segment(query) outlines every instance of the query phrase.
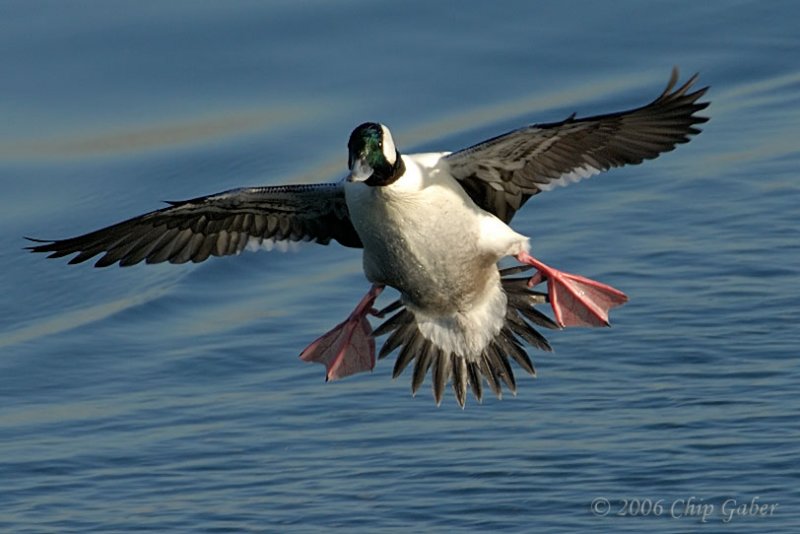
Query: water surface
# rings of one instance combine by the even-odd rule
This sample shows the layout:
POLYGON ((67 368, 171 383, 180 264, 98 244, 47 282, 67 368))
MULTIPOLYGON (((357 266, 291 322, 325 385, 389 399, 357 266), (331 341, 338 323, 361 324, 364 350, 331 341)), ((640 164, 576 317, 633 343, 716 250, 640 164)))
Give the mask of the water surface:
POLYGON ((693 531, 697 529, 790 532, 800 529, 797 327, 800 265, 798 238, 800 99, 798 11, 793 3, 587 2, 426 3, 322 2, 5 3, 0 21, 0 184, 0 263, 0 481, 0 529, 11 532, 212 531, 426 531, 693 531), (646 165, 616 171, 534 198, 514 220, 515 229, 530 235, 537 255, 552 264, 623 288, 632 301, 612 314, 613 329, 552 332, 553 354, 532 353, 540 377, 519 379, 519 395, 458 408, 450 393, 437 409, 426 387, 413 399, 407 376, 391 381, 391 362, 381 361, 373 372, 326 385, 322 368, 296 359, 302 347, 346 316, 367 287, 356 250, 306 245, 295 253, 252 253, 185 266, 164 265, 98 270, 26 254, 22 235, 60 239, 160 207, 159 201, 190 198, 238 186, 336 180, 343 174, 349 130, 367 119, 388 123, 402 151, 460 148, 519 125, 640 106, 661 92, 673 64, 711 84, 711 121, 693 142, 646 165), (662 501, 663 511, 644 518, 619 515, 625 499, 662 501), (727 516, 721 508, 754 500, 779 505, 770 515, 727 516), (611 511, 600 517, 589 506, 595 498, 609 499, 611 511), (701 508, 686 508, 686 502, 715 507, 702 523, 701 508))

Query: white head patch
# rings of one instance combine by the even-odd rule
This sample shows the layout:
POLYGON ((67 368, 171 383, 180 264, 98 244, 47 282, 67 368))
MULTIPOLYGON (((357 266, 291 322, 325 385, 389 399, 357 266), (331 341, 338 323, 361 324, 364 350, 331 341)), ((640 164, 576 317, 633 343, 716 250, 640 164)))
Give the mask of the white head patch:
POLYGON ((351 171, 351 175, 350 180, 356 182, 365 181, 370 178, 374 171, 363 159, 359 158, 355 163, 351 171))
POLYGON ((383 132, 382 148, 384 156, 386 160, 390 165, 394 165, 396 161, 397 151, 391 134, 389 130, 385 125, 381 124, 382 134, 383 132))

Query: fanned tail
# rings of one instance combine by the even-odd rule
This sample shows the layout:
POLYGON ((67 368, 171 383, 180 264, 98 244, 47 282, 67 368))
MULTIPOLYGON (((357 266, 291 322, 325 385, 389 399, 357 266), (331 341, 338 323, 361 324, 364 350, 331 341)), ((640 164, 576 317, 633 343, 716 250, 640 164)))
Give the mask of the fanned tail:
POLYGON ((502 385, 516 395, 516 383, 510 360, 514 361, 530 375, 537 376, 534 365, 524 348, 525 343, 545 351, 553 350, 547 340, 535 329, 534 325, 550 329, 559 329, 558 325, 534 307, 547 302, 547 295, 528 288, 528 277, 514 279, 511 275, 531 269, 528 265, 500 270, 502 288, 508 296, 505 323, 501 330, 479 355, 472 359, 465 358, 436 345, 421 334, 413 313, 397 301, 388 306, 386 310, 399 310, 372 332, 375 337, 389 334, 380 351, 378 358, 382 359, 399 348, 393 371, 393 378, 398 377, 414 361, 411 382, 412 394, 416 394, 429 372, 432 378, 433 395, 437 405, 441 404, 447 384, 451 383, 452 389, 460 406, 464 408, 468 387, 478 401, 482 401, 484 381, 498 398, 502 398, 502 385))

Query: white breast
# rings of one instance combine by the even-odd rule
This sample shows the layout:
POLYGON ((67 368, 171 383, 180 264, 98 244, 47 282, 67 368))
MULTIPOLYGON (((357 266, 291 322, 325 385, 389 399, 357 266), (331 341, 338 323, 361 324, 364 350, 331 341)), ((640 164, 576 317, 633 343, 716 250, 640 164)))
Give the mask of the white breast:
POLYGON ((501 257, 528 249, 528 240, 495 217, 477 207, 450 174, 441 153, 403 156, 406 169, 405 175, 389 186, 371 187, 361 183, 345 183, 345 194, 352 222, 364 245, 364 271, 370 281, 391 286, 399 290, 405 303, 415 314, 421 333, 432 342, 462 355, 479 354, 504 324, 506 298, 500 287, 496 263, 501 257))

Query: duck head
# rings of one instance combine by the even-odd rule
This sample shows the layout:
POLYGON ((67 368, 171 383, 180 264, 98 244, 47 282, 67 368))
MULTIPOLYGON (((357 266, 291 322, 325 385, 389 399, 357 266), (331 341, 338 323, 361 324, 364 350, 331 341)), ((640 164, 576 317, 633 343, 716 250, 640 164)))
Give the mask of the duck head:
POLYGON ((348 144, 349 155, 348 166, 350 173, 348 180, 354 182, 363 182, 369 186, 388 186, 402 176, 405 171, 405 166, 399 152, 396 148, 391 133, 384 124, 367 122, 360 125, 351 132, 348 144))

